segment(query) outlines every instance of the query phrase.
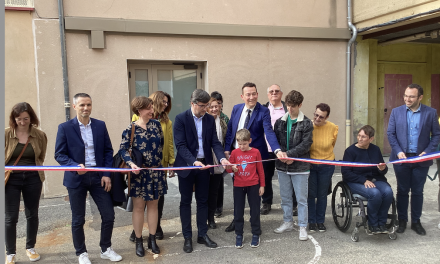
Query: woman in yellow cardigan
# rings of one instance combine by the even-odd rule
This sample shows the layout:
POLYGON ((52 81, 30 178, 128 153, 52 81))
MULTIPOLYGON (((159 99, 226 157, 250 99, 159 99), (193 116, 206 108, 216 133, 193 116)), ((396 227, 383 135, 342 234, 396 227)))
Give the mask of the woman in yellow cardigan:
MULTIPOLYGON (((153 100, 154 116, 153 118, 158 120, 160 122, 164 136, 163 156, 162 161, 162 167, 172 167, 175 161, 173 141, 173 133, 172 122, 169 118, 168 115, 171 110, 172 105, 171 102, 171 97, 168 93, 161 91, 156 91, 148 97, 153 100)), ((160 225, 163 211, 164 203, 164 196, 161 196, 158 203, 158 222, 156 234, 156 239, 161 240, 164 238, 163 230, 160 225)), ((136 121, 140 118, 134 114, 131 121, 136 121)), ((134 241, 134 230, 130 239, 130 240, 134 241)), ((169 175, 173 176, 174 172, 172 171, 168 171, 169 175)))
MULTIPOLYGON (((308 212, 309 232, 313 232, 317 231, 321 232, 325 232, 326 228, 324 225, 325 215, 327 204, 327 195, 332 176, 335 169, 335 165, 313 164, 310 172, 308 184, 309 188, 308 195, 308 212)), ((330 114, 330 108, 326 103, 322 103, 316 106, 313 121, 314 128, 313 133, 313 143, 310 149, 310 155, 312 159, 331 160, 335 160, 334 148, 337 138, 338 130, 338 126, 327 120, 330 114)))

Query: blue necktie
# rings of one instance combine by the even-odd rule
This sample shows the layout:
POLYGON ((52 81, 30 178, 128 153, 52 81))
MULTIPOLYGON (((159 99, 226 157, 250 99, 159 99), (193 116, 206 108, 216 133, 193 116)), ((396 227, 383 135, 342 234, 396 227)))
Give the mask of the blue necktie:
POLYGON ((248 129, 248 125, 250 118, 251 114, 251 110, 249 108, 247 111, 247 115, 245 120, 244 127, 246 129, 248 129))

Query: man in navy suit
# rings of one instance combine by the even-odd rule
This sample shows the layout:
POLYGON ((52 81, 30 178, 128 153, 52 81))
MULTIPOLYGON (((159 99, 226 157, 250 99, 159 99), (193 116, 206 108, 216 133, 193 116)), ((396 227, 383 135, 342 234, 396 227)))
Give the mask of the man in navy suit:
MULTIPOLYGON (((106 126, 104 122, 90 117, 92 109, 92 101, 90 95, 83 93, 79 93, 74 96, 73 101, 73 106, 78 115, 75 118, 59 125, 56 141, 55 152, 55 159, 62 166, 78 166, 82 168, 91 167, 112 167, 113 153, 112 147, 106 126)), ((111 239, 115 216, 111 196, 109 192, 111 188, 110 172, 102 172, 66 171, 64 174, 64 179, 63 183, 66 187, 68 191, 72 214, 72 236, 74 245, 80 264, 90 264, 85 242, 84 229, 86 206, 86 196, 88 191, 98 207, 102 219, 100 244, 101 250, 101 258, 113 261, 119 261, 123 258, 112 250, 111 245, 111 239)))
MULTIPOLYGON (((420 103, 423 97, 423 90, 421 86, 417 84, 411 84, 405 89, 404 98, 405 105, 393 109, 390 118, 387 133, 389 142, 392 148, 390 157, 390 161, 416 156, 422 156, 428 153, 435 151, 440 139, 440 129, 436 110, 420 103)), ((397 180, 397 208, 399 223, 398 233, 404 233, 408 220, 409 191, 411 191, 411 227, 418 235, 425 235, 426 233, 420 222, 422 212, 423 200, 423 190, 429 168, 433 163, 433 160, 417 163, 393 164, 397 180)))
MULTIPOLYGON (((235 105, 232 111, 225 139, 225 154, 227 159, 233 149, 238 148, 238 144, 235 139, 235 135, 238 130, 245 128, 250 131, 252 140, 250 146, 259 150, 263 160, 269 159, 269 154, 267 146, 268 143, 276 156, 279 158, 287 157, 286 153, 281 152, 276 136, 273 130, 270 113, 268 108, 262 106, 258 101, 258 93, 255 83, 247 82, 242 87, 242 93, 241 97, 244 103, 235 105), (266 134, 267 143, 265 139, 266 134)), ((268 207, 264 209, 270 211, 273 197, 273 193, 271 189, 268 189, 263 196, 263 206, 268 207)), ((264 161, 263 163, 264 173, 270 175, 270 167, 264 161)), ((225 231, 230 232, 235 230, 235 224, 233 220, 225 231)), ((272 180, 271 178, 267 180, 272 180)))
POLYGON ((223 152, 223 148, 217 137, 215 122, 214 118, 210 115, 206 113, 210 96, 205 90, 197 89, 191 94, 191 108, 184 112, 176 116, 174 124, 174 140, 177 151, 174 167, 200 166, 202 169, 182 170, 177 170, 179 185, 179 190, 181 195, 180 208, 180 215, 182 227, 182 232, 185 240, 183 249, 185 253, 189 253, 193 251, 192 240, 191 215, 191 206, 193 191, 193 186, 195 186, 195 196, 197 204, 197 218, 198 236, 197 243, 204 244, 208 247, 214 248, 218 245, 208 237, 207 233, 208 227, 207 223, 208 217, 208 197, 210 173, 214 173, 212 168, 202 168, 206 165, 213 165, 213 151, 222 165, 226 165, 230 164, 225 157, 223 152))

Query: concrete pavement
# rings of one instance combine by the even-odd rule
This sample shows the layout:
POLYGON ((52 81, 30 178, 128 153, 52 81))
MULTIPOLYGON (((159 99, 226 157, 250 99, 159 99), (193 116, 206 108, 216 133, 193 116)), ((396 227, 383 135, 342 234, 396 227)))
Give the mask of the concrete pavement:
MULTIPOLYGON (((179 198, 177 178, 169 179, 169 191, 166 197, 163 226, 166 238, 158 243, 161 249, 161 255, 154 255, 150 252, 143 258, 137 257, 134 252, 134 244, 128 241, 131 230, 131 214, 116 208, 116 220, 113 235, 113 249, 124 257, 120 263, 237 263, 380 263, 384 262, 397 263, 440 263, 440 254, 438 250, 440 239, 440 231, 437 226, 440 220, 437 203, 438 181, 432 182, 428 179, 425 186, 425 197, 422 223, 427 232, 427 236, 419 236, 409 228, 404 234, 398 234, 397 240, 391 240, 385 235, 368 236, 361 230, 359 243, 351 242, 350 235, 356 220, 355 216, 350 229, 344 234, 336 228, 331 215, 330 196, 329 197, 326 219, 327 233, 309 233, 309 241, 299 241, 297 230, 277 235, 272 231, 282 223, 282 211, 280 205, 278 180, 274 176, 274 204, 269 215, 261 216, 262 231, 260 248, 249 248, 251 236, 249 222, 245 223, 245 246, 242 250, 235 249, 235 234, 223 232, 232 219, 233 206, 232 201, 232 182, 228 176, 225 180, 225 197, 223 217, 216 219, 218 229, 208 231, 210 236, 220 246, 214 250, 196 243, 197 232, 193 233, 194 253, 188 254, 182 251, 183 241, 178 210, 179 198)), ((70 227, 70 213, 69 202, 60 197, 56 199, 45 199, 41 201, 40 216, 40 230, 36 247, 41 256, 40 263, 78 263, 72 243, 70 227)), ((88 200, 86 229, 86 243, 92 263, 109 263, 109 261, 100 259, 99 254, 100 217, 93 200, 88 200)), ((17 253, 18 263, 30 263, 25 254, 25 215, 21 211, 18 228, 17 253)), ((396 187, 394 172, 391 166, 387 177, 395 193, 396 187)), ((341 175, 337 172, 333 177, 333 186, 341 179, 341 175)), ((193 203, 193 230, 196 230, 195 221, 195 203, 193 203)), ((429 173, 431 176, 435 173, 436 167, 432 166, 429 173)), ((145 223, 144 236, 148 236, 148 227, 145 223)), ((247 208, 245 219, 249 220, 249 213, 247 208)))

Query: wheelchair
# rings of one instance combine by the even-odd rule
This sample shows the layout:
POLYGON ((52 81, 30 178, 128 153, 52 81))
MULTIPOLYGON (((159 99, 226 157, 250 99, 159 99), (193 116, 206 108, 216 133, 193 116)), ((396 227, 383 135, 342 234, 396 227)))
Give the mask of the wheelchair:
MULTIPOLYGON (((357 218, 362 221, 355 222, 357 223, 351 235, 352 242, 359 242, 359 229, 363 226, 367 235, 372 235, 368 225, 368 217, 366 213, 367 205, 367 198, 364 197, 358 194, 353 194, 347 184, 341 181, 336 184, 333 190, 331 203, 333 220, 340 231, 345 232, 349 229, 352 221, 352 214, 353 208, 358 208, 357 218)), ((394 198, 388 214, 388 220, 386 226, 389 232, 388 236, 391 240, 395 240, 397 237, 396 231, 398 227, 397 214, 395 201, 394 198)))

